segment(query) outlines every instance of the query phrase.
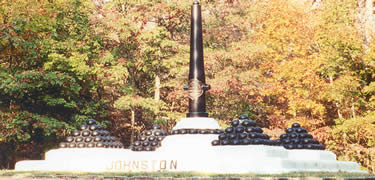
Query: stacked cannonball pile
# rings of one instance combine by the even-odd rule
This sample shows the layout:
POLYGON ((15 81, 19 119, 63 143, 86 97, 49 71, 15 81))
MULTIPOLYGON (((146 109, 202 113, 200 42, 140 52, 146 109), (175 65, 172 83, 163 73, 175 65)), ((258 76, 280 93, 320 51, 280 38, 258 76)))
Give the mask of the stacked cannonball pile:
POLYGON ((281 144, 284 148, 289 149, 307 149, 324 150, 325 146, 324 145, 319 143, 315 138, 314 140, 312 135, 307 133, 306 129, 302 128, 299 123, 293 123, 291 128, 286 129, 286 133, 282 134, 280 137, 281 144))
POLYGON ((118 142, 114 136, 110 136, 110 133, 102 128, 100 125, 97 125, 95 120, 93 119, 89 119, 86 124, 80 126, 80 130, 76 130, 71 133, 71 134, 72 135, 67 137, 65 142, 61 142, 59 145, 60 148, 124 148, 123 144, 120 142, 118 142))
POLYGON ((277 145, 274 141, 270 140, 269 141, 269 136, 265 134, 263 134, 263 130, 259 127, 257 127, 255 122, 251 120, 248 120, 248 116, 246 115, 241 115, 239 119, 240 120, 233 120, 231 123, 231 127, 226 128, 224 133, 219 134, 218 140, 211 141, 213 146, 224 145, 251 145, 255 144, 260 145, 260 144, 267 145, 277 145))
POLYGON ((172 135, 176 135, 191 134, 219 134, 224 133, 224 131, 220 129, 175 129, 177 130, 172 130, 170 134, 172 135))
POLYGON ((154 151, 156 148, 161 146, 160 142, 164 139, 167 134, 165 131, 161 130, 160 126, 156 125, 154 125, 152 129, 146 131, 145 135, 143 135, 137 138, 137 142, 136 140, 131 146, 131 150, 136 151, 154 151))

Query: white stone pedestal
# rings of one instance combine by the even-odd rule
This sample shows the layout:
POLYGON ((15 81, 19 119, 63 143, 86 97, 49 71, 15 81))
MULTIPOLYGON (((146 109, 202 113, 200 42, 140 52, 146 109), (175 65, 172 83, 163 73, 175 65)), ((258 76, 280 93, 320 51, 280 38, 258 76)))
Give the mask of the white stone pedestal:
MULTIPOLYGON (((335 156, 332 152, 319 150, 288 150, 280 146, 251 145, 241 146, 212 146, 211 141, 217 139, 218 135, 206 134, 186 134, 184 135, 175 135, 167 136, 162 142, 162 146, 153 152, 137 152, 126 149, 96 148, 66 148, 51 150, 45 154, 45 160, 33 161, 21 161, 17 163, 15 169, 21 171, 65 171, 98 172, 146 172, 175 171, 187 171, 221 173, 257 173, 268 174, 294 172, 312 172, 316 171, 327 172, 336 172, 341 171, 345 172, 368 173, 365 171, 361 171, 357 163, 349 162, 337 161, 335 156)), ((178 122, 174 129, 194 128, 199 129, 218 129, 220 128, 217 122, 210 118, 198 118, 205 122, 201 124, 197 118, 185 118, 178 122)))

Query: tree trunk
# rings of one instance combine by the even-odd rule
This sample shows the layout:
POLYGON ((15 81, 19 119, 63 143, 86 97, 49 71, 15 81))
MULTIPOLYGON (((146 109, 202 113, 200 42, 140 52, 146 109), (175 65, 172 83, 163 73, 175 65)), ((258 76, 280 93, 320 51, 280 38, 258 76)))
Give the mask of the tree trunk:
POLYGON ((130 142, 132 145, 134 141, 135 129, 135 110, 133 109, 131 109, 131 137, 130 142))
MULTIPOLYGON (((339 119, 342 119, 343 118, 342 115, 340 108, 340 105, 337 99, 334 100, 334 101, 337 108, 337 112, 339 119)), ((333 86, 333 78, 334 77, 330 76, 329 75, 330 85, 333 86)))
POLYGON ((354 118, 355 120, 356 116, 354 103, 354 99, 352 96, 351 101, 352 105, 351 109, 352 113, 352 118, 354 118))
POLYGON ((155 86, 154 95, 154 99, 155 101, 159 101, 160 99, 160 79, 159 75, 156 75, 155 78, 155 86))
POLYGON ((373 2, 374 4, 373 0, 358 0, 359 11, 358 14, 358 25, 364 41, 364 44, 363 44, 367 52, 369 49, 369 42, 371 42, 371 35, 374 33, 375 21, 373 17, 374 16, 373 9, 374 7, 373 2))

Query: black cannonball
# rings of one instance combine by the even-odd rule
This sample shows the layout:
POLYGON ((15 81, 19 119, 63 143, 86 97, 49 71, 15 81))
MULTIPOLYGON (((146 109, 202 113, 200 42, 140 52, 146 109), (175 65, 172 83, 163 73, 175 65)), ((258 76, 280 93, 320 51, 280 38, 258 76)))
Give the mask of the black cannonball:
POLYGON ((302 144, 297 144, 296 147, 298 149, 303 149, 304 147, 304 145, 302 144))
POLYGON ((154 141, 149 144, 152 146, 157 146, 158 144, 158 142, 154 141))
POLYGON ((95 143, 91 142, 86 145, 88 146, 86 147, 91 148, 95 147, 95 143))
POLYGON ((145 141, 141 144, 144 146, 149 146, 150 143, 147 141, 145 141))
POLYGON ((156 138, 158 142, 159 141, 161 141, 165 138, 161 136, 160 136, 156 138))
POLYGON ((252 132, 248 134, 248 137, 254 139, 254 138, 258 138, 258 133, 254 132, 252 132))
POLYGON ((200 129, 202 130, 199 130, 199 134, 205 134, 209 133, 209 131, 204 129, 200 129))
POLYGON ((312 140, 313 136, 310 134, 306 134, 306 138, 311 138, 312 140))
POLYGON ((86 137, 85 140, 85 142, 90 142, 94 139, 91 137, 86 137))
POLYGON ((224 130, 218 129, 217 128, 215 133, 218 134, 224 133, 224 130))
POLYGON ((229 145, 230 143, 230 141, 228 140, 222 140, 221 143, 223 145, 229 145))
POLYGON ((100 147, 98 148, 104 147, 104 142, 97 142, 96 145, 96 147, 100 147))
POLYGON ((311 144, 306 144, 303 146, 307 149, 313 149, 313 145, 311 144))
POLYGON ((218 140, 223 140, 227 138, 227 135, 225 133, 221 133, 223 134, 220 134, 218 138, 220 139, 218 140))
POLYGON ((300 142, 300 140, 296 138, 292 138, 294 139, 291 139, 291 142, 294 144, 299 144, 300 142))
POLYGON ((255 127, 248 127, 244 130, 249 133, 251 132, 255 132, 255 127))
POLYGON ((136 146, 136 151, 143 151, 145 149, 141 146, 137 147, 136 146))
POLYGON ((94 139, 95 142, 98 142, 103 140, 102 137, 98 136, 97 135, 94 139))
POLYGON ((234 128, 233 127, 229 127, 225 129, 225 131, 226 133, 230 133, 234 132, 234 128))
POLYGON ((180 133, 177 131, 179 130, 172 130, 171 133, 173 135, 180 133))
POLYGON ((186 134, 187 133, 186 129, 179 129, 178 132, 178 134, 186 134))
POLYGON ((231 140, 231 144, 234 145, 240 145, 240 141, 236 139, 232 139, 234 140, 231 140))
POLYGON ((155 137, 156 136, 160 136, 161 135, 161 131, 159 130, 158 130, 154 132, 155 137))
POLYGON ((259 133, 263 133, 263 130, 259 127, 255 127, 255 131, 259 133))
POLYGON ((291 140, 289 139, 283 139, 282 142, 284 144, 290 144, 291 142, 291 140))
POLYGON ((292 128, 300 128, 301 127, 299 123, 293 123, 292 126, 292 128))
POLYGON ((74 130, 72 134, 74 136, 79 136, 80 135, 80 131, 78 130, 74 130))
POLYGON ((245 145, 251 144, 250 143, 250 141, 249 140, 245 138, 245 139, 242 140, 242 144, 245 145))
POLYGON ((298 137, 302 139, 307 137, 307 133, 302 133, 298 134, 298 137))
POLYGON ((190 130, 192 129, 185 129, 186 133, 186 134, 190 134, 190 130))
POLYGON ((109 148, 111 143, 107 142, 103 142, 103 146, 106 148, 109 148))
POLYGON ((325 146, 322 144, 318 144, 318 149, 323 150, 325 149, 325 146))
POLYGON ((310 138, 304 138, 306 139, 302 139, 301 143, 304 144, 308 144, 312 141, 311 140, 310 138))
POLYGON ((288 134, 282 134, 280 137, 280 139, 285 139, 289 137, 288 134))
POLYGON ((274 145, 280 145, 281 144, 281 140, 280 139, 276 139, 274 140, 273 141, 274 145))
POLYGON ((310 142, 312 144, 319 144, 319 141, 315 139, 311 139, 310 142))
POLYGON ((98 130, 102 130, 104 128, 100 125, 96 125, 96 129, 98 130))
POLYGON ((161 129, 160 126, 155 124, 155 125, 152 126, 152 129, 157 130, 157 129, 161 129))
POLYGON ((149 146, 144 149, 147 151, 154 151, 155 149, 156 148, 152 147, 149 146))
POLYGON ((214 146, 220 145, 220 141, 218 140, 214 140, 210 143, 214 146))
POLYGON ((239 118, 240 120, 244 120, 248 119, 248 115, 244 114, 240 115, 239 118))
POLYGON ((69 143, 69 148, 75 148, 76 147, 76 143, 72 142, 73 143, 69 143))
POLYGON ((292 144, 288 144, 283 146, 287 149, 294 149, 296 147, 292 144))
POLYGON ((245 127, 249 127, 250 125, 250 121, 249 120, 246 120, 242 121, 241 125, 245 127))
POLYGON ((293 138, 297 138, 299 136, 295 133, 292 133, 288 135, 290 136, 288 137, 293 138))
POLYGON ((296 132, 299 133, 306 133, 307 132, 306 129, 302 128, 296 128, 296 132))
POLYGON ((151 130, 147 130, 149 131, 146 131, 146 135, 149 136, 151 136, 153 134, 151 130))
POLYGON ((110 136, 110 141, 116 141, 116 137, 112 136, 110 136))
POLYGON ((240 133, 244 132, 245 129, 242 127, 236 127, 235 129, 236 133, 240 133))
POLYGON ((79 136, 80 137, 76 137, 75 140, 77 142, 82 142, 83 141, 83 137, 79 136))
POLYGON ((253 143, 256 144, 262 144, 263 140, 262 142, 262 139, 259 139, 257 138, 253 140, 253 143))
POLYGON ((197 134, 198 132, 198 130, 196 129, 190 129, 190 133, 193 134, 197 134))
POLYGON ((265 134, 263 136, 264 139, 270 139, 269 135, 265 134))
POLYGON ((88 125, 92 125, 96 124, 96 120, 92 119, 88 119, 87 122, 88 125))
POLYGON ((105 136, 109 135, 109 132, 106 130, 102 130, 102 135, 105 136))
POLYGON ((82 136, 89 136, 90 135, 90 131, 86 130, 84 130, 80 133, 82 133, 82 136))
POLYGON ((105 142, 109 141, 109 137, 107 136, 100 136, 100 140, 103 142, 105 142))
POLYGON ((139 141, 135 141, 133 144, 133 145, 138 146, 140 146, 142 143, 139 141))
POLYGON ((82 130, 84 130, 88 128, 88 126, 86 125, 81 125, 80 128, 82 130))
POLYGON ((286 131, 286 133, 290 134, 288 133, 293 133, 294 131, 295 130, 291 128, 287 128, 286 131))
POLYGON ((95 125, 91 125, 90 124, 89 129, 93 131, 95 130, 99 130, 98 129, 97 125, 93 124, 95 125))
POLYGON ((233 127, 237 127, 240 123, 240 121, 238 120, 233 120, 231 123, 231 124, 233 127))
POLYGON ((63 142, 61 142, 60 144, 59 142, 59 147, 62 148, 66 148, 67 147, 67 143, 63 142))
POLYGON ((149 142, 150 141, 152 141, 156 140, 156 137, 155 136, 152 136, 148 137, 149 142))
POLYGON ((147 138, 147 136, 140 136, 140 140, 143 141, 145 141, 147 138))
POLYGON ((76 145, 80 148, 82 148, 86 147, 86 144, 85 143, 79 143, 76 145))
POLYGON ((216 130, 214 129, 210 129, 209 132, 209 134, 216 134, 216 130))
POLYGON ((245 139, 247 136, 247 134, 245 133, 242 133, 238 134, 238 137, 241 139, 245 139))
POLYGON ((73 142, 74 140, 75 139, 71 136, 68 136, 66 139, 67 142, 73 142))
POLYGON ((232 133, 228 134, 227 133, 228 139, 235 139, 237 137, 236 134, 232 133))
POLYGON ((255 127, 256 126, 256 122, 252 120, 249 120, 249 126, 251 127, 255 127))

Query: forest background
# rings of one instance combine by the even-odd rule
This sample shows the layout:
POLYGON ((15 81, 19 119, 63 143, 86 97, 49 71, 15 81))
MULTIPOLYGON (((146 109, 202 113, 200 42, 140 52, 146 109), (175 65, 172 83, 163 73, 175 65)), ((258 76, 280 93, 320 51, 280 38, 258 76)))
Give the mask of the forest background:
MULTIPOLYGON (((184 117, 187 110, 188 98, 182 87, 187 83, 189 56, 190 0, 39 0, 0 0, 0 169, 13 168, 15 162, 24 159, 41 159, 46 151, 56 147, 72 130, 85 123, 88 118, 94 118, 128 146, 133 137, 155 124, 159 124, 164 130, 170 130, 180 118, 184 117)), ((365 169, 375 173, 375 54, 373 2, 369 0, 324 0, 317 2, 306 0, 203 0, 202 5, 205 69, 207 82, 212 88, 207 93, 207 112, 224 127, 241 114, 247 114, 275 140, 294 122, 298 122, 310 132, 341 160, 356 161, 365 169)))

